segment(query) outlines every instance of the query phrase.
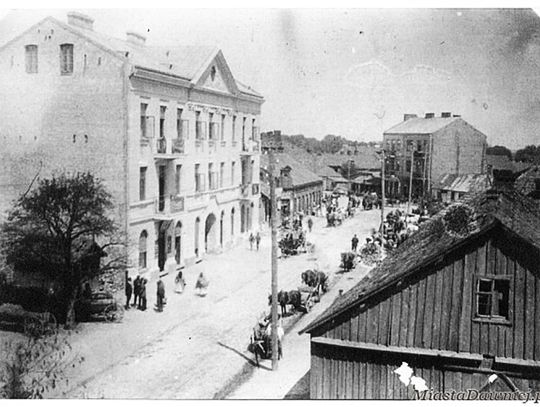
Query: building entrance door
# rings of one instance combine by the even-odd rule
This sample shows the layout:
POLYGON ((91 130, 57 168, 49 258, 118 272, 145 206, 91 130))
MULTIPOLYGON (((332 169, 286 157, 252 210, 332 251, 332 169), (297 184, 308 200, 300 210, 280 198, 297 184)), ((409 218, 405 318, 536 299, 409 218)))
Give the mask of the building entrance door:
POLYGON ((213 252, 216 248, 216 242, 217 238, 216 233, 216 218, 214 214, 210 214, 207 218, 205 224, 205 252, 213 252))
POLYGON ((166 233, 160 226, 160 229, 158 237, 158 262, 159 270, 162 271, 164 270, 164 266, 166 261, 166 233))

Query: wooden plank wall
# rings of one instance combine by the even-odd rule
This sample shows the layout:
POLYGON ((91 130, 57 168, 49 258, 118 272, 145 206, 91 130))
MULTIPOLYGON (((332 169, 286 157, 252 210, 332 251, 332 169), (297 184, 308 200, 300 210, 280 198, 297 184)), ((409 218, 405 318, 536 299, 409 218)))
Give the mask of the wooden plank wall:
MULTIPOLYGON (((331 355, 331 351, 318 348, 312 353, 312 362, 310 374, 310 399, 317 399, 413 399, 414 393, 412 386, 405 386, 394 371, 401 363, 397 361, 378 361, 374 358, 367 355, 354 356, 348 359, 336 358, 331 355)), ((410 361, 410 365, 414 367, 414 375, 420 377, 425 380, 428 388, 434 391, 445 391, 471 389, 479 390, 486 386, 491 373, 485 372, 479 372, 448 370, 441 366, 427 365, 414 365, 414 361, 410 361)), ((536 391, 540 389, 540 380, 510 377, 511 381, 522 391, 536 391)), ((501 390, 510 391, 503 382, 497 383, 501 390)))
POLYGON ((474 246, 452 256, 436 270, 428 271, 416 281, 404 282, 402 286, 389 287, 389 293, 380 295, 378 303, 370 304, 362 310, 357 309, 341 316, 322 335, 331 338, 388 345, 448 350, 540 361, 540 285, 538 278, 538 265, 524 260, 529 254, 523 245, 499 234, 477 241, 474 246), (474 289, 475 275, 503 274, 511 277, 509 315, 510 325, 496 324, 473 321, 475 310, 474 289))

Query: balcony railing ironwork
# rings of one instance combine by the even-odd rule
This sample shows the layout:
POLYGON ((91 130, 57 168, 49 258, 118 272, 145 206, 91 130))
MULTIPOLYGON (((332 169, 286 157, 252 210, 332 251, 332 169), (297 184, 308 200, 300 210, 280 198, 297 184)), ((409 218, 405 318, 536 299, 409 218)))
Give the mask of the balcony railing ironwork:
POLYGON ((156 152, 159 154, 166 154, 167 150, 167 142, 166 138, 157 138, 156 141, 156 152))
POLYGON ((174 139, 173 138, 172 146, 172 150, 173 154, 184 154, 185 152, 185 143, 184 139, 178 138, 174 139))

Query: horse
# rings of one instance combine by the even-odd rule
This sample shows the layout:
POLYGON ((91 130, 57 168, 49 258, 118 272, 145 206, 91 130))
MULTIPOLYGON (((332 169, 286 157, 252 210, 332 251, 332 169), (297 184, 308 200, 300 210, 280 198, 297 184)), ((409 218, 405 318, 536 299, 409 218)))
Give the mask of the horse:
MULTIPOLYGON (((287 305, 292 305, 294 310, 301 308, 301 295, 300 291, 296 290, 287 291, 283 290, 280 290, 277 295, 278 299, 278 303, 281 308, 281 315, 285 316, 287 312, 287 305)), ((269 295, 268 300, 268 305, 271 306, 272 304, 272 297, 273 296, 269 295)))
POLYGON ((328 276, 324 272, 315 270, 309 270, 311 269, 305 271, 301 274, 301 278, 303 283, 310 287, 316 288, 320 287, 323 293, 327 292, 328 284, 328 276))

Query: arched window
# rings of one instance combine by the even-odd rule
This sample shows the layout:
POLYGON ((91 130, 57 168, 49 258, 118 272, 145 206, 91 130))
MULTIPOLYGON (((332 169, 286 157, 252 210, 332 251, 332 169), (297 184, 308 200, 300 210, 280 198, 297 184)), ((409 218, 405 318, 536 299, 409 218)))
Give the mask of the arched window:
POLYGON ((235 210, 236 209, 232 208, 231 213, 231 236, 234 236, 234 229, 235 221, 234 223, 235 217, 235 210))
POLYGON ((143 269, 147 268, 147 242, 148 234, 146 230, 143 230, 140 235, 139 240, 139 269, 143 269))

